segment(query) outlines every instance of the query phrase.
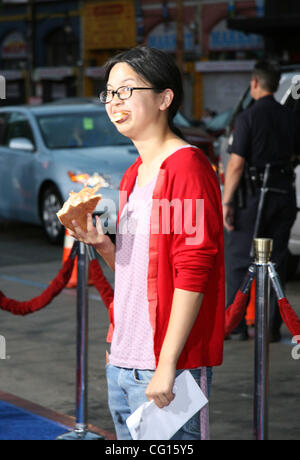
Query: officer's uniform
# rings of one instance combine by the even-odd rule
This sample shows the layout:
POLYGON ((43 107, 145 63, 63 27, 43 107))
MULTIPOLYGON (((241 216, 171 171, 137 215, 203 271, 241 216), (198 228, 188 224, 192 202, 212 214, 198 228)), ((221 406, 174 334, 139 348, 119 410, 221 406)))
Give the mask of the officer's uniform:
MULTIPOLYGON (((253 238, 264 171, 267 164, 271 164, 270 178, 268 186, 280 189, 286 193, 279 193, 267 192, 258 237, 272 238, 274 242, 272 261, 276 263, 278 272, 284 285, 286 275, 287 255, 287 248, 291 230, 297 214, 296 199, 294 184, 294 175, 291 166, 291 157, 300 152, 299 137, 297 131, 297 120, 295 114, 289 109, 276 102, 273 96, 267 96, 255 102, 253 106, 241 113, 236 120, 233 139, 228 151, 243 157, 246 161, 244 173, 234 199, 234 231, 228 233, 227 256, 227 296, 228 306, 232 303, 251 262, 250 254, 253 238)), ((270 329, 273 335, 278 333, 282 322, 276 300, 275 295, 271 295, 270 329)), ((238 331, 244 332, 246 328, 244 320, 238 331)))

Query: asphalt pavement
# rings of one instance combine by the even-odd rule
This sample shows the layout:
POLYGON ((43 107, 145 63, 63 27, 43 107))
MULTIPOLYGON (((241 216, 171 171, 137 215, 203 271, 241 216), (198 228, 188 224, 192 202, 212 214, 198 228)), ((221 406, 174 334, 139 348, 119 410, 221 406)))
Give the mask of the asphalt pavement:
MULTIPOLYGON (((75 416, 76 330, 76 290, 65 289, 49 306, 39 312, 23 317, 1 311, 0 334, 6 339, 6 359, 0 361, 0 391, 7 392, 67 415, 75 416)), ((225 341, 224 362, 222 366, 215 368, 210 405, 211 439, 216 440, 253 440, 254 343, 252 339, 246 342, 225 341)), ((61 266, 62 247, 50 246, 45 239, 40 228, 22 224, 8 224, 0 223, 0 289, 6 296, 19 300, 28 300, 39 295, 56 275, 61 266)), ((269 439, 274 440, 300 440, 299 414, 300 410, 299 388, 300 376, 300 360, 293 359, 291 337, 284 325, 282 329, 283 338, 280 343, 270 344, 269 407, 269 439)), ((107 345, 105 340, 108 326, 107 312, 95 288, 89 287, 88 416, 88 422, 112 433, 113 425, 107 406, 107 392, 105 376, 105 353, 107 345)), ((300 271, 295 279, 288 283, 287 290, 288 299, 300 318, 300 271)), ((103 270, 113 286, 113 273, 102 263, 103 270)))

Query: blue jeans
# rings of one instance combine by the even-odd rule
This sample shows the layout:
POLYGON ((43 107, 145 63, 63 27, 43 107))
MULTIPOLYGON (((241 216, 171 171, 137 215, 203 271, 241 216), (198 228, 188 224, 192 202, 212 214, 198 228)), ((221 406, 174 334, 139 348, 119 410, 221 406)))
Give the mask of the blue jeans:
MULTIPOLYGON (((106 367, 106 373, 108 388, 108 403, 115 427, 117 438, 119 440, 131 440, 132 438, 126 424, 126 419, 139 407, 144 403, 148 401, 145 393, 146 389, 155 371, 147 370, 127 369, 118 367, 108 364, 106 367)), ((200 440, 200 417, 198 411, 172 438, 172 440, 200 440)), ((207 368, 207 381, 208 395, 210 394, 210 390, 212 379, 212 368, 207 368)), ((200 379, 201 369, 192 369, 190 371, 198 384, 200 384, 200 379)), ((182 371, 177 371, 178 376, 182 371)))

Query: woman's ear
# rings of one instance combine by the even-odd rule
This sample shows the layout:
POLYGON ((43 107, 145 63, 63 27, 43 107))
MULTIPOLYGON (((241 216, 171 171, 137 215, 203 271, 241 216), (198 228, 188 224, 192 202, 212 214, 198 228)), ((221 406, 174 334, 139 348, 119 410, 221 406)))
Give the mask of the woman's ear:
POLYGON ((160 110, 167 110, 170 106, 173 100, 174 96, 174 92, 170 89, 166 89, 162 94, 162 101, 160 106, 160 110))

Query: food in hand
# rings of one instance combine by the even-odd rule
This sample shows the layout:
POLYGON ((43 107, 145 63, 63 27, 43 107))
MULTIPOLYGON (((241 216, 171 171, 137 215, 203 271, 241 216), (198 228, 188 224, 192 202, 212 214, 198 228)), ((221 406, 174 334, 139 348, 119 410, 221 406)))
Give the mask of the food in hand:
POLYGON ((85 231, 87 231, 87 214, 91 214, 93 212, 102 196, 100 194, 96 195, 96 192, 100 189, 100 184, 92 188, 90 187, 85 187, 78 193, 74 192, 70 192, 70 196, 61 209, 57 214, 58 219, 60 220, 61 224, 72 231, 74 231, 74 227, 71 221, 75 220, 81 228, 85 231))
POLYGON ((118 122, 124 119, 128 116, 128 112, 122 111, 120 112, 118 112, 111 115, 111 120, 114 122, 118 122))

